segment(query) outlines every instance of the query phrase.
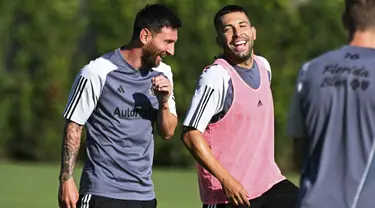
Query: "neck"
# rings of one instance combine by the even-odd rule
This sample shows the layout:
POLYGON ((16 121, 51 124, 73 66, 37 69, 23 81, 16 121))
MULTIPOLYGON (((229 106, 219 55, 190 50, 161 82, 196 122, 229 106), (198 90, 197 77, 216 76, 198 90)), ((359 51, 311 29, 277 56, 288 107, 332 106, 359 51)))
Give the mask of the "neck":
POLYGON ((142 49, 136 43, 132 42, 129 43, 129 44, 123 47, 120 51, 120 52, 125 60, 135 69, 138 70, 141 68, 142 68, 142 49))
POLYGON ((354 32, 354 33, 350 42, 349 45, 354 46, 360 47, 373 48, 375 49, 375 29, 371 29, 373 30, 358 31, 354 32))
POLYGON ((254 54, 252 50, 251 55, 248 59, 244 60, 239 59, 235 57, 229 53, 225 53, 225 55, 226 59, 227 59, 234 65, 235 65, 245 68, 249 69, 253 67, 254 59, 254 54))

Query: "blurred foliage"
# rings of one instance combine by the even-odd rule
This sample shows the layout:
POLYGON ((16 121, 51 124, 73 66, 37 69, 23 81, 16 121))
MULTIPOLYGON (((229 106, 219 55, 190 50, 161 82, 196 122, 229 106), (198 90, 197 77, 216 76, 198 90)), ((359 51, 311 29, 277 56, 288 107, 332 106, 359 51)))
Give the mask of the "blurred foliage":
MULTIPOLYGON (((257 0, 248 1, 232 0, 163 0, 156 1, 136 0, 48 0, 31 0, 29 1, 0 1, 0 37, 3 41, 0 45, 0 92, 2 96, 0 100, 0 157, 11 159, 41 161, 58 161, 60 156, 60 147, 64 122, 61 114, 67 101, 68 93, 78 70, 89 61, 128 42, 130 38, 135 14, 147 3, 163 3, 170 7, 183 20, 183 26, 179 32, 179 39, 176 46, 176 55, 164 60, 173 68, 176 99, 180 123, 184 117, 194 91, 196 80, 202 69, 213 61, 213 57, 222 52, 215 42, 215 32, 213 22, 214 15, 225 4, 237 4, 247 8, 252 23, 257 29, 257 38, 254 51, 268 59, 272 68, 272 87, 274 95, 276 134, 276 160, 284 170, 290 169, 291 139, 285 135, 285 124, 291 95, 293 91, 295 78, 300 67, 304 62, 326 51, 346 43, 346 33, 341 25, 342 0, 303 0, 275 0, 271 1, 257 0)), ((193 160, 181 142, 180 137, 181 130, 179 125, 173 140, 165 142, 156 137, 155 165, 189 166, 193 164, 193 160)), ((82 149, 80 159, 85 155, 82 149)))

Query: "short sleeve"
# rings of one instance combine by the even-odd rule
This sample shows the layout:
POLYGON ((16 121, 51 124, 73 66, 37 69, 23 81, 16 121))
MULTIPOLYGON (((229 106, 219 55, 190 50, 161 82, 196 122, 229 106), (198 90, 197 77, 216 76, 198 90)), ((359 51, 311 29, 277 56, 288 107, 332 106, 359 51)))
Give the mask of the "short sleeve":
POLYGON ((268 73, 270 83, 271 83, 272 77, 272 73, 270 64, 267 59, 261 56, 257 56, 259 61, 261 61, 263 65, 267 71, 267 75, 268 73))
POLYGON ((308 65, 309 64, 305 64, 300 71, 298 76, 297 79, 295 89, 292 98, 289 110, 289 112, 287 124, 287 133, 291 136, 295 138, 304 138, 308 136, 306 128, 305 117, 303 111, 301 99, 301 95, 303 91, 304 91, 306 86, 305 79, 305 75, 308 65))
POLYGON ((188 110, 185 117, 183 124, 185 126, 194 128, 203 133, 213 116, 222 111, 226 94, 228 88, 230 77, 228 73, 225 69, 218 65, 214 65, 204 71, 198 79, 195 91, 193 96, 188 110))
POLYGON ((107 60, 102 58, 99 58, 82 68, 76 77, 74 81, 71 89, 69 94, 68 101, 66 105, 63 113, 63 117, 80 125, 84 125, 90 116, 94 109, 95 109, 105 82, 106 77, 108 73, 117 67, 107 60))

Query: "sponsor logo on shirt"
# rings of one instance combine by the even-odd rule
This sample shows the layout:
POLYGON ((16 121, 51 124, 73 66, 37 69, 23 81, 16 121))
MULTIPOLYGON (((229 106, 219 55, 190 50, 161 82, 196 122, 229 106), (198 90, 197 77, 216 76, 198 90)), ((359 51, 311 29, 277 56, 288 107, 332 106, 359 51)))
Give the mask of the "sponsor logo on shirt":
POLYGON ((157 110, 153 108, 143 108, 140 106, 138 106, 132 109, 130 108, 122 109, 118 107, 114 110, 113 116, 116 117, 123 118, 121 119, 130 118, 153 118, 156 116, 157 110))

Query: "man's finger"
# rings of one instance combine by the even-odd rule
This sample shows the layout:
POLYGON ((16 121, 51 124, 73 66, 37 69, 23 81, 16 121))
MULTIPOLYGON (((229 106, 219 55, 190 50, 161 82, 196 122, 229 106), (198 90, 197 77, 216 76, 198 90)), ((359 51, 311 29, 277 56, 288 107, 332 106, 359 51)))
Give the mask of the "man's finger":
POLYGON ((248 199, 248 195, 246 193, 242 193, 241 196, 245 206, 246 204, 248 208, 249 206, 250 208, 250 203, 248 199))
POLYGON ((154 82, 153 81, 153 85, 161 85, 159 84, 169 85, 170 83, 168 80, 164 79, 162 80, 158 80, 154 82))
POLYGON ((162 80, 165 78, 162 76, 158 76, 154 78, 154 82, 157 82, 162 80))
POLYGON ((154 82, 156 82, 164 80, 168 80, 164 75, 160 75, 155 77, 151 80, 154 82))
POLYGON ((168 92, 169 91, 169 87, 165 86, 163 87, 158 87, 154 88, 154 90, 159 91, 168 92))
POLYGON ((158 83, 153 86, 154 89, 159 90, 162 88, 165 89, 169 89, 170 87, 169 83, 161 82, 162 83, 158 83))
POLYGON ((236 196, 234 196, 230 197, 231 200, 233 205, 236 206, 238 206, 238 202, 235 197, 236 196))
POLYGON ((244 205, 245 204, 241 197, 241 195, 236 195, 237 205, 244 205))
POLYGON ((159 88, 154 90, 157 92, 164 93, 164 94, 168 94, 170 92, 169 88, 159 88))
POLYGON ((157 83, 159 84, 155 84, 154 87, 154 88, 158 88, 169 87, 168 83, 157 83))
POLYGON ((76 202, 71 201, 71 206, 69 207, 73 208, 76 208, 76 202))

